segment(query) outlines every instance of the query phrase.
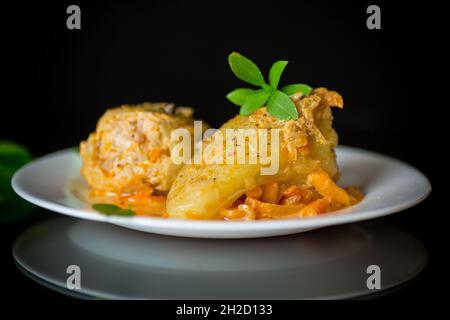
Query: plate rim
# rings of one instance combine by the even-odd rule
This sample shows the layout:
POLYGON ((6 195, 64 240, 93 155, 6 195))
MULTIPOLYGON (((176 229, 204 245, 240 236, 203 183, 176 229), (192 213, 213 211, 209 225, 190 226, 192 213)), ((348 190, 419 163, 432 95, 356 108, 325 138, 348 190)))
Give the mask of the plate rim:
POLYGON ((19 169, 14 175, 11 182, 13 190, 21 197, 27 201, 45 209, 62 214, 78 218, 111 223, 123 226, 130 225, 136 225, 146 227, 164 228, 172 230, 183 228, 188 228, 192 230, 205 230, 238 231, 249 230, 249 231, 304 228, 315 228, 367 220, 392 214, 413 207, 427 198, 432 190, 431 182, 422 172, 413 166, 396 158, 373 151, 342 145, 336 148, 342 152, 355 152, 378 157, 404 166, 413 171, 425 181, 425 191, 413 200, 407 200, 400 202, 396 205, 350 214, 347 209, 331 212, 313 217, 273 220, 239 221, 207 220, 188 220, 171 218, 149 217, 136 216, 132 217, 109 216, 87 210, 72 208, 65 205, 44 199, 29 193, 22 188, 19 181, 30 170, 51 158, 65 155, 70 152, 76 153, 73 147, 56 151, 37 158, 19 169))

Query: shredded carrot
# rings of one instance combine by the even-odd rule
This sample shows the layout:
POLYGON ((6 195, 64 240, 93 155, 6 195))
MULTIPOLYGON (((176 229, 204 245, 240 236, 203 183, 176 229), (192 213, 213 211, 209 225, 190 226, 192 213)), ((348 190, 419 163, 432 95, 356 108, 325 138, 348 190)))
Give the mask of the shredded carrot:
POLYGON ((247 205, 243 204, 240 204, 237 208, 221 209, 220 211, 220 215, 226 220, 255 220, 255 214, 254 210, 247 205))
POLYGON ((350 197, 346 191, 335 184, 335 183, 324 170, 321 169, 309 175, 308 180, 317 191, 324 197, 329 198, 332 202, 336 202, 340 204, 346 205, 350 205, 350 197))
POLYGON ((345 189, 349 195, 351 199, 351 204, 354 204, 359 202, 363 199, 364 195, 362 191, 359 188, 355 187, 349 187, 345 189))
MULTIPOLYGON (((361 201, 364 195, 357 187, 339 188, 324 170, 320 169, 308 176, 309 186, 287 185, 273 182, 258 186, 246 191, 244 195, 235 200, 229 207, 220 209, 218 218, 226 220, 248 220, 293 218, 314 216, 330 211, 338 210, 361 201)), ((121 207, 130 208, 139 216, 151 216, 168 217, 166 209, 166 197, 162 195, 154 195, 151 188, 144 192, 129 194, 109 194, 93 190, 89 196, 98 199, 105 199, 101 202, 116 204, 121 207)), ((199 214, 190 211, 187 216, 191 219, 201 219, 199 214)))
POLYGON ((309 146, 305 146, 301 147, 297 148, 297 149, 300 154, 300 155, 305 156, 309 155, 311 152, 311 150, 309 146))
POLYGON ((263 185, 262 190, 263 190, 261 200, 265 202, 276 204, 278 201, 278 183, 276 182, 274 183, 268 183, 263 185))
POLYGON ((249 197, 253 198, 258 199, 262 196, 263 192, 263 189, 259 186, 256 187, 246 192, 246 196, 249 197))
POLYGON ((296 194, 287 197, 283 197, 279 202, 279 204, 286 205, 294 205, 299 204, 301 203, 303 199, 301 195, 295 195, 296 194))
POLYGON ((302 188, 296 185, 292 185, 286 189, 282 194, 283 197, 290 197, 296 195, 297 195, 301 196, 305 194, 305 190, 302 188))
POLYGON ((251 198, 247 197, 244 203, 254 210, 257 219, 265 218, 265 219, 269 218, 270 219, 296 217, 301 217, 302 213, 301 210, 306 206, 302 204, 296 205, 281 205, 264 202, 251 198))
POLYGON ((329 205, 329 201, 325 198, 321 198, 314 201, 306 205, 301 211, 301 216, 314 216, 318 214, 323 213, 327 211, 329 205))
POLYGON ((166 212, 166 197, 161 195, 150 195, 143 193, 139 193, 131 196, 123 197, 119 200, 121 203, 132 208, 136 215, 147 216, 163 216, 166 212))

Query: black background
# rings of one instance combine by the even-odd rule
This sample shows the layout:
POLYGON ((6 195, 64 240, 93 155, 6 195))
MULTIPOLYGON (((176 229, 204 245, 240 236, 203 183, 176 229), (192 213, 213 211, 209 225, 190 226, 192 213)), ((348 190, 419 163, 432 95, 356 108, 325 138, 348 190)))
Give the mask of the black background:
MULTIPOLYGON (((269 66, 278 59, 290 60, 282 79, 282 84, 297 82, 307 83, 314 87, 323 86, 339 91, 344 97, 345 109, 335 111, 335 127, 340 136, 340 143, 373 150, 397 157, 420 169, 428 176, 434 188, 433 193, 424 203, 389 218, 410 231, 423 241, 430 254, 430 262, 423 274, 414 283, 384 299, 424 300, 432 297, 429 292, 439 285, 441 246, 446 241, 439 228, 441 212, 437 212, 437 199, 441 197, 439 183, 444 171, 439 156, 445 151, 447 135, 438 133, 446 108, 445 91, 439 88, 440 74, 445 72, 439 58, 444 57, 442 8, 433 3, 394 2, 305 1, 237 2, 179 2, 129 1, 115 2, 59 1, 8 4, 2 8, 2 72, 3 84, 0 120, 0 138, 14 140, 27 146, 35 156, 75 145, 93 131, 97 120, 108 107, 146 101, 169 101, 195 107, 197 116, 217 127, 238 111, 224 97, 227 92, 244 84, 234 77, 227 64, 227 55, 233 51, 238 51, 252 59, 267 73, 269 66), (366 7, 377 3, 381 8, 382 30, 368 30, 366 26, 366 7), (81 8, 81 30, 67 30, 66 25, 66 7, 77 3, 81 8)), ((8 274, 6 282, 12 297, 66 299, 26 279, 14 266, 10 250, 13 241, 22 228, 41 218, 35 217, 20 224, 1 224, 2 267, 8 274)))

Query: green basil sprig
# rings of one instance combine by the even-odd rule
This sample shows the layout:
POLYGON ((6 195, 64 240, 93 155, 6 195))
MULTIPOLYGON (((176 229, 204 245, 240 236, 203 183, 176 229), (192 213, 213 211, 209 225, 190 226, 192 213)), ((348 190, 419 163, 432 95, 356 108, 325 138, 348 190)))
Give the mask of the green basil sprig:
POLYGON ((274 63, 269 72, 269 84, 267 84, 260 70, 256 64, 249 59, 236 52, 229 54, 228 61, 231 69, 236 77, 246 82, 260 87, 260 89, 239 88, 232 91, 226 95, 226 98, 234 104, 240 106, 240 115, 247 116, 266 104, 269 113, 278 118, 283 120, 298 119, 298 114, 297 109, 290 96, 301 92, 303 97, 311 94, 312 88, 304 84, 293 84, 285 86, 279 91, 278 88, 281 76, 289 61, 280 60, 274 63))

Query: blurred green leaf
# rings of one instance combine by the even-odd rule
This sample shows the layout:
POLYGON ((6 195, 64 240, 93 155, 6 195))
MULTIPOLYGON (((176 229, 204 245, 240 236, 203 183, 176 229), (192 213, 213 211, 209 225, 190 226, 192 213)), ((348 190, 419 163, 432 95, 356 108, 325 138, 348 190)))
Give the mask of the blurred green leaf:
POLYGON ((8 222, 21 220, 29 216, 34 208, 34 206, 17 196, 11 186, 11 179, 15 172, 21 167, 30 161, 32 157, 28 150, 23 146, 14 142, 2 140, 4 141, 0 141, 0 221, 4 222, 8 222))

